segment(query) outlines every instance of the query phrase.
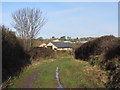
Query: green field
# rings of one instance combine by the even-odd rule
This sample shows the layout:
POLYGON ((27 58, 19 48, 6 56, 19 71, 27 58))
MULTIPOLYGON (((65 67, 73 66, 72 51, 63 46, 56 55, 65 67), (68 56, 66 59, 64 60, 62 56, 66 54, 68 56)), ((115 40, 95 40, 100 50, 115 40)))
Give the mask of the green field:
MULTIPOLYGON (((72 56, 66 55, 62 55, 52 61, 43 62, 42 64, 33 65, 26 69, 21 73, 19 77, 17 77, 13 80, 11 86, 10 84, 9 88, 16 88, 20 85, 19 84, 23 82, 24 84, 23 80, 27 78, 30 74, 36 72, 37 70, 41 70, 34 82, 32 87, 37 88, 57 88, 58 86, 56 79, 56 75, 55 77, 56 71, 56 67, 60 68, 59 69, 59 75, 60 83, 62 84, 63 88, 93 88, 104 87, 104 86, 98 78, 97 76, 98 72, 98 67, 94 67, 92 66, 88 63, 84 61, 78 61, 71 57, 72 56), (45 68, 46 67, 48 68, 45 68)), ((32 82, 27 82, 30 83, 32 82)))

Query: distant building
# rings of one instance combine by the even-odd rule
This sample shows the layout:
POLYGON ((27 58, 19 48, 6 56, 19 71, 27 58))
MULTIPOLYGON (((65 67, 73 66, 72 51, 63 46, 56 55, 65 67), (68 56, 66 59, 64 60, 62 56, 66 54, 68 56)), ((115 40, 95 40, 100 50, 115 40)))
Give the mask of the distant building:
POLYGON ((70 42, 59 41, 57 42, 51 42, 47 44, 47 48, 50 48, 54 50, 72 50, 72 45, 74 45, 70 42))
POLYGON ((79 41, 79 43, 86 43, 88 41, 79 41))
POLYGON ((53 40, 53 42, 60 41, 57 39, 55 40, 53 40))
POLYGON ((45 43, 43 43, 38 47, 47 47, 45 43))

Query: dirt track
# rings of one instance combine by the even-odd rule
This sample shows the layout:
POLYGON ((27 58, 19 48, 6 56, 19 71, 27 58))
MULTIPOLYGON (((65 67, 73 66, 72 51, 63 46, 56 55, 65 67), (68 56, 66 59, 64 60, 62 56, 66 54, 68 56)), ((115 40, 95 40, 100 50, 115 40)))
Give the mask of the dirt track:
POLYGON ((34 72, 33 72, 26 77, 22 80, 21 79, 19 86, 18 84, 17 88, 35 88, 34 85, 34 83, 37 79, 41 72, 47 69, 51 66, 51 64, 41 69, 34 72))

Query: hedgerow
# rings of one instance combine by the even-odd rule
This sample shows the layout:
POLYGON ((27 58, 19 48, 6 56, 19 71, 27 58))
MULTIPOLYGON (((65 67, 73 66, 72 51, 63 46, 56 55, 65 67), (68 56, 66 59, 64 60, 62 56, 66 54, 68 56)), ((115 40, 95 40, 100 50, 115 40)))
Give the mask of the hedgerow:
POLYGON ((120 38, 117 38, 113 36, 103 36, 99 38, 97 38, 84 44, 75 50, 75 58, 78 59, 84 60, 90 62, 90 64, 95 65, 101 66, 99 67, 102 69, 110 72, 108 78, 109 76, 109 80, 107 84, 106 83, 106 87, 111 88, 120 88, 120 38))
POLYGON ((54 50, 48 48, 40 47, 32 47, 34 48, 30 48, 32 49, 28 52, 31 57, 32 62, 34 60, 48 59, 55 58, 55 54, 54 50))
POLYGON ((7 30, 4 26, 1 26, 0 30, 2 31, 2 82, 6 81, 9 77, 12 77, 19 74, 23 67, 24 67, 29 64, 30 64, 28 53, 27 55, 26 53, 19 43, 19 42, 17 38, 13 32, 11 30, 10 32, 8 28, 7 30))

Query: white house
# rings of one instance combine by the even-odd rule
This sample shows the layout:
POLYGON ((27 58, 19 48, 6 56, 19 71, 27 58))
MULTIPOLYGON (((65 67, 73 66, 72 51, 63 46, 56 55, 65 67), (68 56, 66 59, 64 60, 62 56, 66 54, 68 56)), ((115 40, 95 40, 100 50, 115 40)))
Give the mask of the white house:
POLYGON ((47 44, 43 43, 38 47, 46 47, 46 45, 47 44))
POLYGON ((51 42, 47 44, 47 48, 50 48, 54 50, 72 50, 72 45, 74 45, 70 42, 59 41, 57 42, 51 42))

